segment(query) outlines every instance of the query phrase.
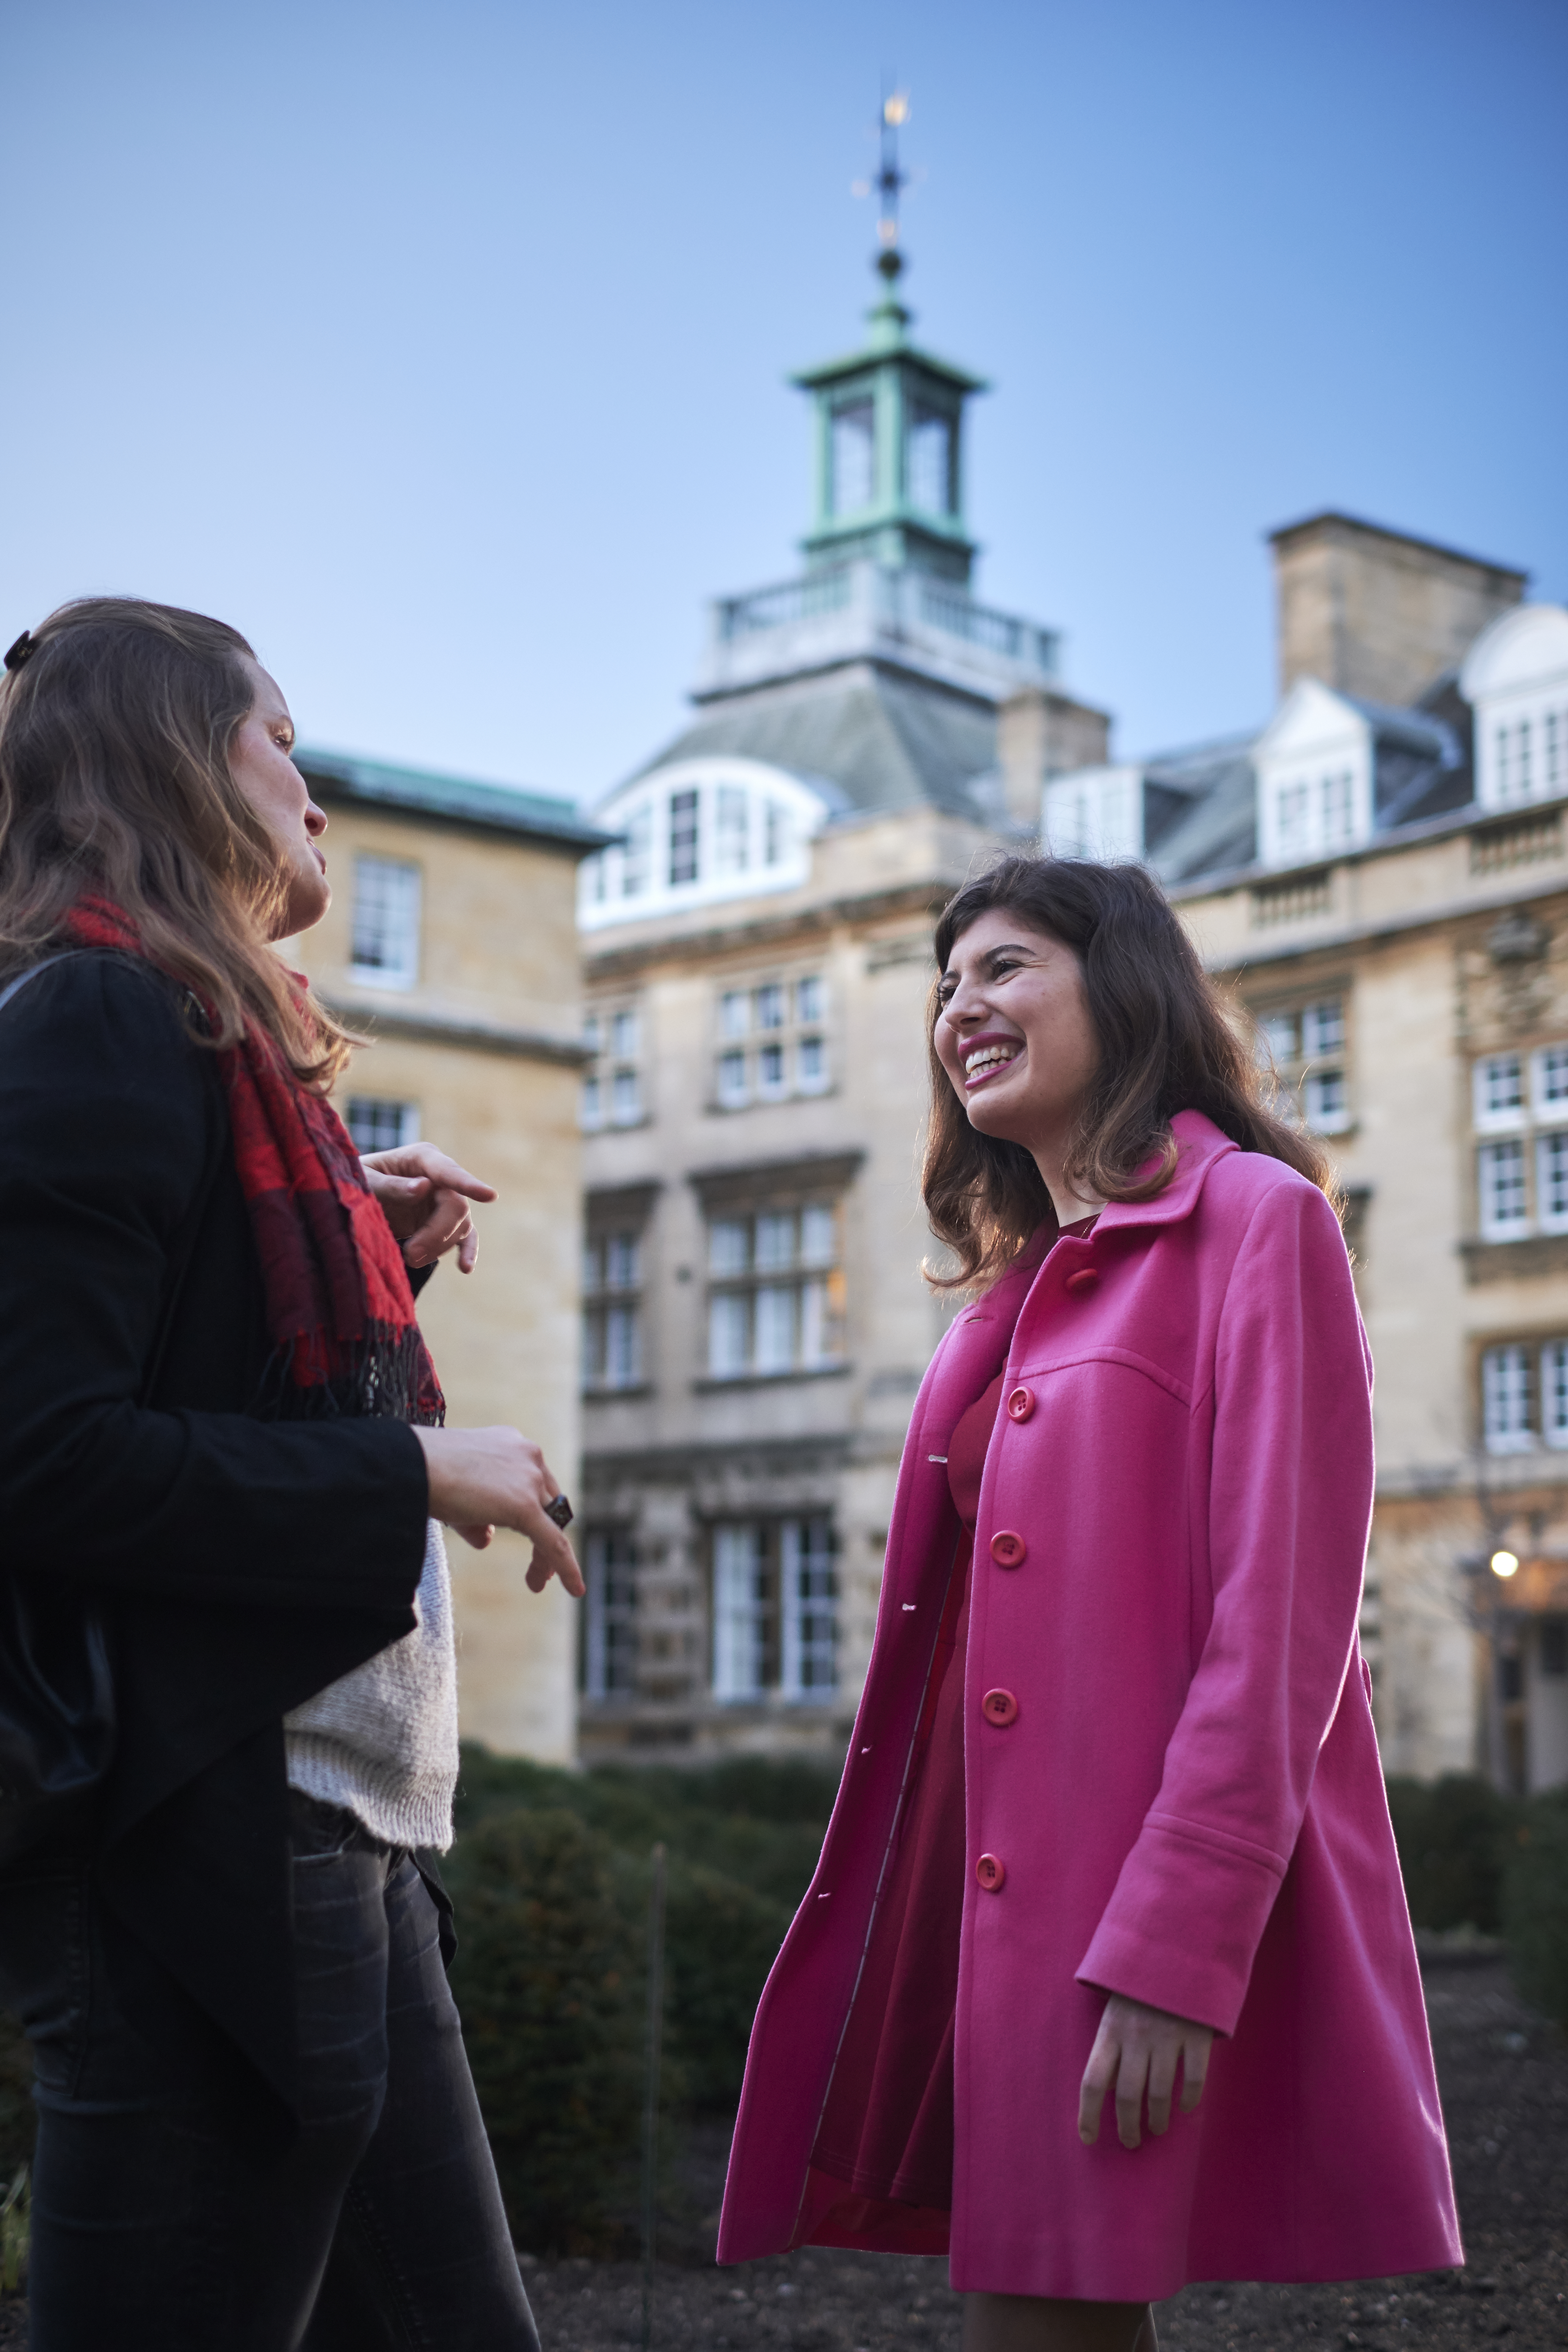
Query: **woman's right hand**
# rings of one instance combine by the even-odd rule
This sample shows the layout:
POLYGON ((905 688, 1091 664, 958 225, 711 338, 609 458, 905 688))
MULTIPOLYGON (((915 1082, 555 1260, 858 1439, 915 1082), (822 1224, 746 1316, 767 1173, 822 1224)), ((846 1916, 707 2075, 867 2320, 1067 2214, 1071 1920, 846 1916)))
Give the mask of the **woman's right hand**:
POLYGON ((534 1552, 525 1579, 531 1590, 540 1591, 557 1574, 568 1594, 583 1598, 586 1586, 569 1539, 543 1509, 561 1491, 538 1446, 510 1426, 461 1430, 414 1425, 413 1433, 424 1450, 427 1466, 429 1511, 478 1549, 488 1546, 497 1526, 511 1528, 531 1539, 534 1552))

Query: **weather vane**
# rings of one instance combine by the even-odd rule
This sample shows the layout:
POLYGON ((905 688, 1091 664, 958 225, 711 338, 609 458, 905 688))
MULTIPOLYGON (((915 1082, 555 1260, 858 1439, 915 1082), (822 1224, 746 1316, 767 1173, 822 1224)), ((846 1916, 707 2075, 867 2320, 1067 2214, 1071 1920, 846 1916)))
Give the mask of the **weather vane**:
POLYGON ((900 192, 909 183, 910 175, 900 167, 898 142, 899 131, 910 118, 909 92, 895 89, 886 91, 879 110, 879 126, 880 148, 879 168, 873 181, 858 180, 852 184, 852 194, 858 197, 868 196, 874 185, 879 199, 877 267, 890 282, 900 275, 903 266, 899 248, 899 204, 900 192))

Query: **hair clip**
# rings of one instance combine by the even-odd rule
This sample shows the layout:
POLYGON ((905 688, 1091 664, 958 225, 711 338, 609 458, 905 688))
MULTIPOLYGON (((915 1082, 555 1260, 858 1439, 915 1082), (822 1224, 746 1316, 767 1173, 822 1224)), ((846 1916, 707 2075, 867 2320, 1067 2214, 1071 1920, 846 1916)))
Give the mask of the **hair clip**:
POLYGON ((32 639, 29 630, 25 629, 4 655, 4 667, 7 672, 20 669, 37 649, 36 641, 32 639))

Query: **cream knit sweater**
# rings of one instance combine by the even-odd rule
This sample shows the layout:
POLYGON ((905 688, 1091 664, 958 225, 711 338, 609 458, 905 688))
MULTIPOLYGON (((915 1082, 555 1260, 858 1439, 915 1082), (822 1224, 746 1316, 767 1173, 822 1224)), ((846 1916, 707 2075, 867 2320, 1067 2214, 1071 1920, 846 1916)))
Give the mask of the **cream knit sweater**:
POLYGON ((456 1663, 448 1570, 441 1528, 430 1521, 421 1580, 415 1599, 417 1626, 284 1717, 289 1783, 310 1797, 348 1810, 376 1837, 392 1846, 448 1848, 453 1842, 452 1805, 458 1769, 456 1663))

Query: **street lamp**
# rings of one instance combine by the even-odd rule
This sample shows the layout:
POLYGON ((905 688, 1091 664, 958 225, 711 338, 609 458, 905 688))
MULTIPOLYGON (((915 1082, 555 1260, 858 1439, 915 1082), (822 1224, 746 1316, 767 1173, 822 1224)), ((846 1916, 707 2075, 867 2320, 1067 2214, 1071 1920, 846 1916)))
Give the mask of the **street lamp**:
POLYGON ((1500 1549, 1492 1553, 1489 1563, 1491 1572, 1500 1580, 1507 1580, 1516 1574, 1521 1565, 1517 1554, 1505 1549, 1500 1549))

